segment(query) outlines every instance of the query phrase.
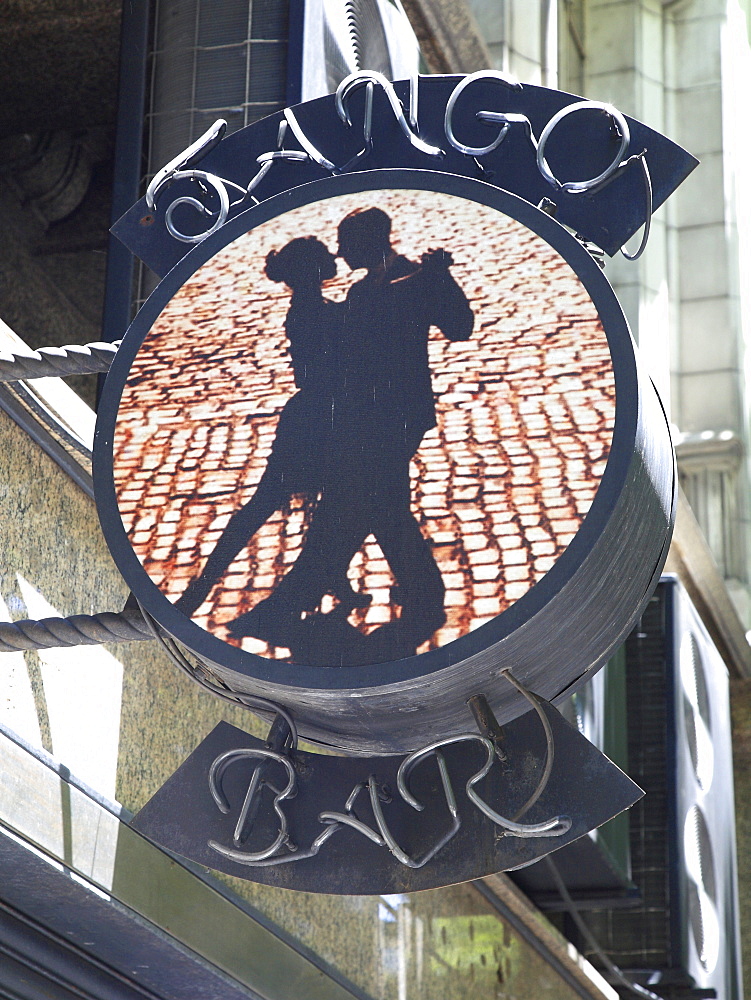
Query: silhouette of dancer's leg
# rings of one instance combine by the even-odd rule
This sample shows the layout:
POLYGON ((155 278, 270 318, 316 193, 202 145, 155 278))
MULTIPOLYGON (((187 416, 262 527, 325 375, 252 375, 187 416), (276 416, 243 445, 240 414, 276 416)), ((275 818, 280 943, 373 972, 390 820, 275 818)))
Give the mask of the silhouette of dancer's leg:
POLYGON ((445 586, 430 545, 421 532, 419 524, 407 507, 400 512, 394 510, 388 519, 375 523, 373 527, 376 539, 397 581, 399 592, 399 602, 402 606, 402 619, 409 617, 422 622, 420 629, 427 629, 430 634, 445 622, 444 604, 445 586))
MULTIPOLYGON (((298 662, 318 662, 323 648, 329 657, 328 665, 377 662, 400 659, 415 654, 417 647, 430 638, 445 621, 444 603, 445 587, 431 550, 408 506, 390 512, 388 521, 376 517, 367 523, 342 516, 355 508, 322 503, 315 512, 304 547, 297 561, 272 594, 230 625, 230 632, 239 635, 252 635, 276 645, 291 648, 298 662), (302 619, 302 611, 312 611, 318 604, 322 595, 332 590, 332 581, 348 564, 372 530, 400 586, 402 610, 399 618, 375 629, 369 636, 361 636, 349 626, 351 634, 334 625, 335 621, 346 625, 341 613, 302 619), (332 622, 328 633, 308 631, 304 625, 316 620, 332 622)), ((343 602, 341 608, 346 614, 352 609, 343 602)))
POLYGON ((427 640, 446 620, 444 608, 445 586, 429 542, 423 535, 418 522, 412 513, 410 501, 409 456, 403 453, 401 462, 394 465, 389 476, 382 477, 373 498, 373 518, 371 529, 396 579, 401 609, 400 618, 375 630, 370 637, 375 650, 378 646, 378 657, 394 659, 414 654, 416 647, 427 640))
MULTIPOLYGON (((301 552, 296 561, 271 594, 229 625, 230 634, 238 637, 250 635, 276 646, 296 650, 296 657, 302 662, 308 662, 310 636, 305 629, 304 611, 315 611, 325 593, 333 593, 340 598, 339 614, 316 616, 328 620, 336 619, 353 632, 355 637, 360 636, 345 621, 353 607, 365 607, 371 600, 370 595, 353 592, 345 575, 351 557, 359 548, 364 537, 362 529, 351 517, 345 524, 339 514, 341 508, 329 499, 328 503, 323 500, 317 505, 301 552), (345 548, 349 555, 332 558, 330 542, 335 537, 339 555, 345 548)), ((347 509, 351 512, 358 508, 349 505, 347 509)))
MULTIPOLYGON (((295 563, 270 597, 256 606, 256 625, 263 629, 271 627, 277 635, 284 631, 283 621, 294 622, 305 611, 314 611, 325 593, 334 592, 337 580, 344 576, 353 557, 369 534, 374 533, 399 586, 402 607, 401 632, 413 636, 415 645, 424 641, 446 620, 443 608, 445 587, 431 549, 410 509, 409 467, 406 460, 396 469, 393 462, 385 466, 387 473, 360 479, 341 475, 327 486, 311 520, 302 550, 295 563)), ((342 608, 348 613, 352 606, 343 601, 342 608)))
MULTIPOLYGON (((225 573, 235 558, 267 520, 289 499, 289 491, 278 477, 264 474, 251 500, 233 514, 201 572, 189 585, 174 605, 190 617, 196 611, 225 573)), ((344 564, 340 563, 324 576, 316 572, 316 595, 312 608, 317 605, 325 593, 332 593, 348 611, 355 607, 365 607, 370 603, 371 597, 354 591, 346 576, 351 555, 344 564)), ((297 590, 304 585, 301 573, 298 582, 297 590)))
POLYGON ((300 554, 291 568, 277 586, 272 597, 279 609, 286 608, 291 615, 316 609, 325 594, 332 593, 340 599, 343 610, 349 611, 356 606, 366 606, 371 599, 352 591, 347 578, 347 571, 352 558, 371 529, 363 527, 363 508, 350 496, 335 496, 328 494, 316 505, 300 554), (353 603, 348 593, 342 591, 342 581, 346 581, 346 586, 358 600, 353 603))
MULTIPOLYGON (((266 521, 294 495, 298 494, 313 498, 319 496, 323 483, 322 455, 327 453, 328 430, 331 420, 331 406, 326 399, 300 391, 287 402, 280 415, 268 464, 252 498, 232 516, 201 572, 188 586, 175 605, 184 613, 192 615, 200 606, 240 552, 266 521)), ((348 583, 345 564, 341 572, 327 577, 327 589, 350 607, 365 606, 371 598, 356 593, 348 583)))
POLYGON ((263 475, 253 496, 244 506, 234 513, 209 556, 201 573, 191 581, 183 594, 174 605, 190 617, 197 610, 240 552, 265 522, 290 496, 277 476, 263 475))

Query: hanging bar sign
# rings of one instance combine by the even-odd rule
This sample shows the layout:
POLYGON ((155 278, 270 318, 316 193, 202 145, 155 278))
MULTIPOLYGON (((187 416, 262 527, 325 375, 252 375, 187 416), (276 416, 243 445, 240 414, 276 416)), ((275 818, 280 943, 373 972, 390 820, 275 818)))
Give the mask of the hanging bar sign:
POLYGON ((283 729, 265 745, 227 726, 213 733, 137 818, 138 828, 196 861, 264 882, 315 891, 378 892, 445 884, 530 862, 632 804, 639 790, 561 720, 551 706, 592 675, 626 636, 661 573, 673 525, 676 481, 667 421, 651 382, 641 371, 622 311, 590 248, 557 220, 570 213, 587 239, 609 227, 608 253, 635 231, 648 217, 693 164, 686 153, 610 108, 537 88, 519 90, 497 74, 420 82, 418 111, 403 112, 394 86, 366 72, 344 82, 337 95, 278 115, 275 149, 248 159, 249 134, 222 139, 220 125, 155 176, 147 195, 115 229, 157 271, 174 265, 136 317, 112 365, 98 417, 95 453, 96 498, 105 535, 126 582, 175 657, 188 663, 176 644, 197 656, 204 681, 273 717, 278 705, 283 729), (580 148, 587 172, 574 173, 569 126, 579 115, 594 149, 580 148), (351 762, 297 751, 296 730, 305 738, 361 758, 351 762), (360 873, 339 887, 333 874, 352 844, 363 859, 360 873), (589 772, 583 803, 566 776, 575 759, 589 772), (328 140, 342 127, 355 145, 335 162, 328 140), (616 213, 608 192, 634 184, 633 205, 616 213), (180 799, 200 820, 197 830, 184 827, 180 799), (638 144, 648 136, 666 163, 638 144))
POLYGON ((502 724, 524 704, 500 675, 505 666, 548 701, 558 697, 621 642, 659 570, 670 534, 674 479, 668 427, 650 382, 640 378, 625 319, 597 263, 565 229, 537 208, 477 181, 433 172, 391 170, 332 177, 277 196, 225 225, 178 264, 140 312, 114 362, 98 430, 98 487, 105 531, 133 593, 165 629, 208 662, 234 688, 283 702, 307 737, 352 751, 406 751, 464 728, 467 697, 485 693, 502 724))

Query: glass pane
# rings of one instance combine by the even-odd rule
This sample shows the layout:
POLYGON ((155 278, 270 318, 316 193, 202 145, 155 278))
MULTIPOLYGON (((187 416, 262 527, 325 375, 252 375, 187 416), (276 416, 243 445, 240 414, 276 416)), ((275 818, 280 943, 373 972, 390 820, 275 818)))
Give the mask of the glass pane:
POLYGON ((200 50, 196 54, 195 107, 202 110, 220 108, 241 107, 245 101, 247 65, 247 48, 245 43, 237 46, 200 50))
POLYGON ((154 173, 179 153, 192 141, 191 130, 193 117, 190 110, 150 116, 148 124, 151 132, 150 165, 151 173, 154 173))
POLYGON ((267 39, 286 40, 288 36, 289 20, 289 5, 288 0, 253 0, 251 28, 251 39, 267 39))
POLYGON ((252 42, 251 48, 249 101, 253 102, 276 101, 283 99, 286 91, 287 42, 252 42))
POLYGON ((286 105, 284 102, 267 102, 265 103, 249 104, 246 110, 247 118, 247 125, 283 110, 286 105))
POLYGON ((252 0, 201 0, 198 19, 198 45, 203 46, 213 46, 235 44, 247 40, 252 0))
POLYGON ((198 0, 161 0, 158 7, 155 46, 157 51, 169 49, 184 49, 193 47, 196 42, 196 30, 197 6, 198 0))
POLYGON ((209 111, 196 111, 194 115, 194 138, 205 132, 219 117, 227 121, 227 127, 226 134, 230 134, 238 130, 244 126, 245 122, 245 114, 244 109, 238 110, 229 110, 220 108, 209 111))
POLYGON ((192 100, 194 65, 194 53, 190 51, 169 50, 158 54, 153 61, 153 87, 151 107, 155 113, 171 112, 176 113, 189 108, 192 100))

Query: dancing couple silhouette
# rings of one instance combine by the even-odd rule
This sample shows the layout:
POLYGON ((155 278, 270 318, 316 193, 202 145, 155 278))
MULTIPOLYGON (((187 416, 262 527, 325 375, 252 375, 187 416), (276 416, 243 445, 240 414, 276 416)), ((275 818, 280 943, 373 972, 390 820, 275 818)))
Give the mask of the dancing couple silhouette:
POLYGON ((299 557, 269 596, 228 625, 231 637, 251 636, 290 650, 292 662, 335 667, 382 662, 409 656, 445 622, 443 582, 428 542, 411 511, 409 465, 425 433, 437 424, 428 353, 428 332, 434 325, 451 341, 465 341, 472 335, 474 316, 466 297, 450 273, 451 254, 441 249, 427 251, 418 264, 397 253, 391 245, 391 217, 373 206, 348 213, 338 226, 338 254, 354 272, 365 268, 366 275, 352 284, 343 303, 324 297, 322 284, 336 275, 336 257, 314 236, 298 237, 266 257, 266 276, 289 287, 291 299, 284 326, 297 390, 282 410, 266 468, 251 499, 234 513, 199 575, 193 579, 175 605, 188 616, 194 614, 237 556, 264 523, 296 495, 307 499, 308 525, 299 557), (366 634, 348 622, 352 609, 368 607, 371 595, 353 590, 348 578, 348 566, 369 535, 374 535, 396 581, 390 600, 401 607, 398 617, 366 634), (326 594, 333 598, 333 610, 323 614, 321 603, 326 594))

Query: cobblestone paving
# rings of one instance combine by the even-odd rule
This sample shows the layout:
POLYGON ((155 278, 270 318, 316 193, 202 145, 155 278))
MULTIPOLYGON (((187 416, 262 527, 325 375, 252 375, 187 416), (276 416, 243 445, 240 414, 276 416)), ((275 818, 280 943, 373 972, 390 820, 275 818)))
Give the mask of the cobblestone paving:
MULTIPOLYGON (((426 435, 412 465, 413 509, 432 545, 446 586, 447 623, 423 649, 443 645, 499 614, 545 575, 576 533, 593 500, 608 455, 615 413, 614 381, 606 340, 592 303, 570 267, 531 231, 493 210, 451 196, 419 191, 391 191, 342 196, 288 213, 241 238, 199 270, 163 310, 137 357, 123 395, 115 440, 115 477, 122 519, 136 553, 151 578, 173 602, 200 569, 233 512, 250 498, 270 452, 278 414, 295 389, 283 328, 290 293, 263 275, 265 255, 295 236, 314 234, 336 251, 336 225, 351 209, 377 204, 392 216, 395 248, 415 260, 428 248, 445 247, 454 255, 453 273, 475 310, 475 331, 469 343, 450 344, 434 328, 429 347, 439 426, 426 435)), ((266 597, 299 553, 305 530, 304 503, 296 498, 258 531, 195 615, 196 623, 230 642, 224 625, 266 597)), ((391 574, 379 548, 371 536, 349 568, 354 586, 373 595, 370 608, 353 613, 349 620, 366 631, 399 615, 390 601, 391 574)), ((340 301, 355 278, 340 261, 338 277, 325 285, 325 295, 340 301)), ((289 652, 246 637, 242 648, 271 657, 286 658, 289 652)))

